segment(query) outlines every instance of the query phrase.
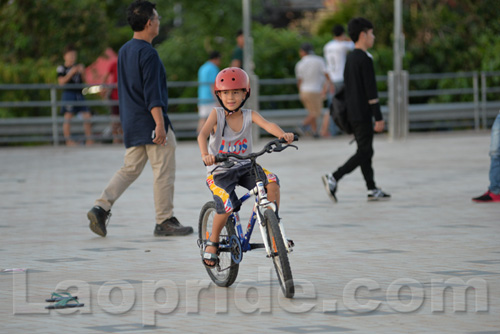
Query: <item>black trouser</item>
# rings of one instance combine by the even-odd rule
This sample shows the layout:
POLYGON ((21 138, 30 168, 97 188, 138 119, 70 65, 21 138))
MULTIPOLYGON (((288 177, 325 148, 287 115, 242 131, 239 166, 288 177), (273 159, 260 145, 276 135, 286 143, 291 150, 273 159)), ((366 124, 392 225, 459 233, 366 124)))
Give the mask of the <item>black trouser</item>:
POLYGON ((376 188, 374 180, 374 174, 372 166, 372 158, 374 153, 373 146, 373 140, 374 132, 372 123, 365 122, 361 123, 351 123, 357 146, 357 151, 344 165, 338 168, 336 172, 333 173, 333 177, 338 181, 345 175, 351 173, 356 167, 360 166, 363 175, 366 183, 367 189, 371 190, 376 188))

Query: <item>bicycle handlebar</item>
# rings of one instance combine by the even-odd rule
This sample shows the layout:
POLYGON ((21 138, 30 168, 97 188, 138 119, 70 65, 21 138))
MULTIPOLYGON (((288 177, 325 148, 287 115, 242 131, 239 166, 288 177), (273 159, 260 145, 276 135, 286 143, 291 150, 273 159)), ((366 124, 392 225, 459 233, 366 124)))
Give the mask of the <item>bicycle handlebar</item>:
MULTIPOLYGON (((220 153, 215 156, 215 163, 227 161, 229 157, 232 157, 241 160, 253 159, 266 153, 276 152, 280 152, 289 147, 293 147, 297 149, 299 148, 294 145, 289 144, 284 146, 281 144, 287 143, 285 139, 276 139, 271 141, 267 143, 261 151, 244 156, 239 155, 234 153, 220 153)), ((296 134, 293 141, 298 141, 299 138, 296 134)))

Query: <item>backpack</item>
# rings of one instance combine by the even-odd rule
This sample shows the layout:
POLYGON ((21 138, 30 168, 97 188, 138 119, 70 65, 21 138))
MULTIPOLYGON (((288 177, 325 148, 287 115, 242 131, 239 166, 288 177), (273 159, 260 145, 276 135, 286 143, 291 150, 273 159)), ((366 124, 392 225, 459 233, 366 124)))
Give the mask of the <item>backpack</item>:
POLYGON ((345 100, 345 92, 344 87, 341 87, 338 92, 335 93, 332 99, 332 103, 330 105, 330 113, 335 123, 339 128, 339 129, 348 134, 353 134, 352 128, 348 120, 347 114, 347 110, 345 100))

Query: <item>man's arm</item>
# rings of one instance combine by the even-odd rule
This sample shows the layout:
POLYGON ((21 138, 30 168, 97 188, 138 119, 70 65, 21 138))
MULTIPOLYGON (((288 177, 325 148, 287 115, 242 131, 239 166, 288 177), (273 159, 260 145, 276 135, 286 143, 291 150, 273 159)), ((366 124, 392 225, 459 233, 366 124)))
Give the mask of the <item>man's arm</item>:
POLYGON ((165 127, 163 114, 162 107, 154 107, 151 109, 151 113, 153 117, 156 124, 155 131, 155 137, 153 140, 154 143, 160 145, 165 145, 167 140, 166 137, 167 135, 165 127))

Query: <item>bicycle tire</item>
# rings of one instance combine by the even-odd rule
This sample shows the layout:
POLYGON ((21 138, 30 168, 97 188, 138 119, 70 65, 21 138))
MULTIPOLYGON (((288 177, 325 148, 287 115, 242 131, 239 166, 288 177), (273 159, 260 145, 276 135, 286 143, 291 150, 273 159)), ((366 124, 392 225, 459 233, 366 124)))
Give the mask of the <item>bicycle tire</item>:
MULTIPOLYGON (((218 252, 219 264, 212 268, 205 267, 210 278, 217 286, 228 287, 234 283, 238 274, 239 264, 234 262, 231 256, 231 251, 221 251, 223 252, 218 252)), ((199 239, 203 241, 207 240, 208 237, 212 230, 214 216, 216 212, 215 201, 210 201, 203 206, 200 213, 199 222, 199 239)), ((232 235, 236 235, 235 229, 231 217, 230 217, 221 232, 219 243, 229 243, 232 235)))
POLYGON ((294 286, 292 274, 288 258, 288 253, 284 243, 279 224, 278 219, 275 213, 272 209, 267 209, 264 214, 264 219, 265 219, 268 243, 272 251, 271 255, 283 294, 287 298, 292 298, 294 295, 294 286))

